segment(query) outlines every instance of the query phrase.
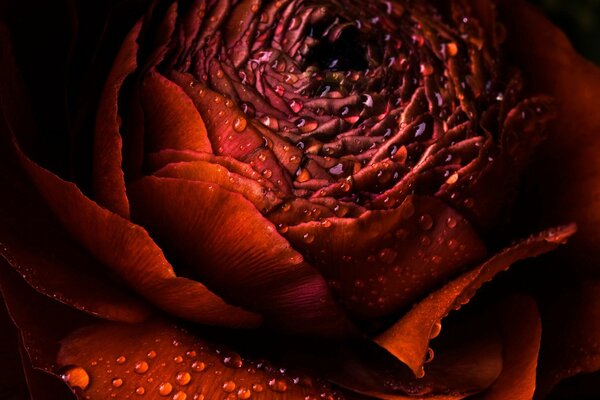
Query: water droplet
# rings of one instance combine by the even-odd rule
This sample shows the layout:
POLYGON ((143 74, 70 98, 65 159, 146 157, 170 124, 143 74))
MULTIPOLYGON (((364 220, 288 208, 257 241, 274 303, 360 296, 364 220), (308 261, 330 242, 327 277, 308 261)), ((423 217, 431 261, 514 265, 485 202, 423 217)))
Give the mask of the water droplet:
POLYGON ((280 392, 281 393, 286 391, 287 389, 287 385, 285 381, 278 379, 272 378, 268 383, 269 388, 272 390, 276 392, 280 392))
POLYGON ((463 203, 465 207, 469 208, 473 208, 475 203, 474 204, 474 200, 471 198, 466 198, 463 203))
POLYGON ((239 133, 245 130, 247 126, 247 120, 243 117, 236 117, 233 123, 233 129, 237 132, 239 133))
POLYGON ((236 384, 232 381, 227 381, 223 383, 222 388, 224 392, 230 393, 234 391, 236 387, 236 384))
POLYGON ((456 43, 452 42, 446 44, 446 54, 451 57, 455 56, 458 52, 458 47, 456 43))
POLYGON ((124 364, 126 361, 127 360, 125 356, 120 356, 116 359, 116 363, 120 365, 124 364))
POLYGON ((420 66, 420 71, 422 75, 427 76, 431 75, 434 71, 433 66, 432 66, 429 64, 422 63, 420 66))
POLYGON ((153 351, 148 352, 147 354, 147 358, 152 359, 154 359, 157 355, 157 353, 156 352, 152 350, 153 351))
POLYGON ((140 361, 135 364, 134 371, 139 374, 143 374, 147 372, 149 368, 149 364, 144 361, 140 361))
POLYGON ((176 378, 175 378, 178 384, 184 386, 190 383, 191 379, 191 375, 187 372, 184 371, 177 373, 176 378))
POLYGON ((311 179, 312 177, 310 173, 307 169, 303 168, 302 168, 297 172, 296 176, 296 180, 300 183, 306 182, 307 181, 311 179))
POLYGON ((424 361, 424 363, 430 363, 434 358, 434 352, 432 348, 428 348, 428 351, 424 361))
POLYGON ((165 382, 160 384, 158 389, 161 396, 166 396, 170 395, 173 389, 173 388, 172 384, 168 382, 165 382))
POLYGON ((315 236, 313 234, 309 233, 305 233, 303 236, 303 238, 304 242, 309 244, 315 241, 315 236))
POLYGON ((387 264, 393 264, 397 257, 397 251, 391 248, 383 248, 378 254, 378 256, 379 260, 387 264))
POLYGON ((174 400, 186 400, 187 396, 187 394, 186 393, 182 391, 178 391, 177 394, 176 392, 172 398, 174 400))
POLYGON ((422 230, 426 231, 432 228, 433 224, 433 220, 431 216, 428 214, 424 214, 422 215, 421 215, 418 222, 419 226, 422 230))
POLYGON ((115 378, 113 379, 112 379, 111 383, 113 387, 118 388, 122 386, 123 384, 123 380, 120 378, 115 378))
POLYGON ((183 362, 183 357, 179 356, 177 356, 173 358, 173 361, 177 364, 179 364, 183 362))
POLYGON ((145 393, 145 388, 140 386, 141 387, 136 388, 135 393, 139 395, 144 395, 145 393))
POLYGON ((458 181, 459 177, 458 172, 457 174, 456 172, 451 175, 450 175, 446 181, 446 183, 450 185, 454 184, 458 181))
POLYGON ((438 321, 432 326, 429 337, 430 339, 434 339, 435 338, 440 334, 442 326, 440 322, 438 321))
POLYGON ((268 179, 271 178, 272 174, 272 171, 270 169, 266 169, 262 171, 262 175, 266 178, 268 179))
POLYGON ((332 222, 330 220, 326 219, 321 221, 321 226, 322 226, 326 228, 328 228, 332 226, 332 222))
POLYGON ((61 378, 71 387, 73 388, 77 387, 84 390, 88 387, 90 379, 88 374, 86 370, 80 367, 69 367, 61 374, 61 378))
POLYGON ((302 102, 295 99, 290 102, 290 108, 291 108, 293 112, 298 113, 304 108, 304 106, 302 102))
POLYGON ((443 260, 441 256, 437 255, 432 256, 432 259, 431 259, 434 264, 440 264, 442 261, 443 260))
POLYGON ((252 390, 255 392, 259 393, 263 391, 263 386, 260 384, 256 383, 252 385, 252 390))
POLYGON ((447 226, 452 229, 456 227, 457 225, 457 221, 456 219, 452 217, 448 217, 446 221, 447 226))
POLYGON ((240 387, 238 391, 237 392, 237 398, 243 400, 249 399, 252 395, 252 393, 249 388, 244 387, 240 387))
POLYGON ((200 361, 195 361, 191 364, 191 368, 193 372, 201 372, 205 370, 206 366, 204 362, 200 361))

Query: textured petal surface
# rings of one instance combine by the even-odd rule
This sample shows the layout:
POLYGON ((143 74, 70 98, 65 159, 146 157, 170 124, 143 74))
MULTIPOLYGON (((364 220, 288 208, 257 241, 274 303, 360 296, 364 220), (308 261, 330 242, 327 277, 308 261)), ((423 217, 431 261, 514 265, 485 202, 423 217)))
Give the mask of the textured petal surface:
POLYGON ((165 258, 161 250, 152 240, 144 229, 99 206, 81 193, 75 185, 64 181, 32 162, 20 153, 22 164, 58 218, 69 232, 95 257, 118 274, 133 288, 143 296, 158 306, 180 317, 203 323, 220 325, 237 326, 257 325, 259 317, 251 313, 229 305, 201 284, 175 275, 172 267, 165 258))
POLYGON ((331 218, 290 226, 284 235, 317 267, 330 282, 346 308, 354 314, 364 318, 386 315, 405 307, 461 269, 485 257, 485 247, 468 221, 442 202, 432 197, 415 196, 409 198, 400 206, 394 210, 369 211, 356 218, 331 218))
POLYGON ((129 396, 135 398, 206 399, 232 398, 239 399, 279 399, 300 400, 322 398, 343 399, 319 382, 303 374, 297 375, 285 369, 277 369, 264 362, 254 362, 226 349, 210 344, 187 332, 163 321, 154 321, 149 323, 132 325, 110 323, 91 326, 80 330, 63 339, 58 359, 59 366, 74 366, 85 369, 91 382, 83 394, 92 400, 108 398, 113 394, 120 398, 129 396))
POLYGON ((497 274, 505 270, 514 262, 548 252, 564 242, 576 231, 573 225, 564 228, 547 231, 532 237, 499 253, 478 267, 458 277, 414 306, 411 310, 394 325, 384 333, 377 337, 376 342, 389 351, 411 368, 415 374, 419 375, 426 357, 430 339, 440 327, 440 322, 451 310, 456 309, 468 302, 475 293, 484 283, 489 281, 497 274))
POLYGON ((252 204, 238 194, 226 191, 219 185, 168 178, 146 177, 130 185, 129 189, 134 219, 142 222, 171 255, 187 267, 191 275, 198 278, 212 289, 230 301, 261 313, 277 328, 296 332, 330 334, 341 334, 347 327, 345 318, 333 301, 324 280, 315 269, 303 261, 302 256, 292 249, 287 241, 280 236, 273 225, 264 218, 252 204))

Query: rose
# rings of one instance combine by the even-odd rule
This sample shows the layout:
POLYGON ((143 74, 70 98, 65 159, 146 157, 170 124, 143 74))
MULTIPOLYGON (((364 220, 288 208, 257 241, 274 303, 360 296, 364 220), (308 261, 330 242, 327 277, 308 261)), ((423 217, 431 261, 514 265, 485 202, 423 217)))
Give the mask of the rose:
MULTIPOLYGON (((264 38, 244 36, 262 23, 266 31, 278 24, 248 2, 221 11, 219 2, 202 17, 203 4, 155 6, 127 37, 101 95, 94 142, 94 194, 95 204, 74 186, 58 179, 16 150, 18 161, 65 228, 92 256, 77 249, 58 224, 36 208, 35 195, 20 186, 4 209, 14 210, 13 200, 34 202, 7 230, 5 258, 37 291, 101 318, 138 323, 137 327, 105 326, 75 332, 65 340, 57 360, 64 378, 88 396, 104 398, 108 386, 140 395, 171 392, 165 382, 170 378, 190 395, 197 386, 168 368, 153 382, 145 381, 155 351, 136 347, 157 335, 164 340, 175 334, 184 345, 194 347, 189 336, 157 323, 142 323, 148 310, 114 282, 123 281, 156 307, 195 323, 250 327, 263 318, 265 326, 290 333, 340 338, 357 335, 345 314, 365 328, 369 335, 421 377, 430 338, 439 333, 439 321, 453 308, 469 300, 473 291, 512 261, 550 249, 571 233, 569 229, 545 233, 516 245, 481 264, 485 245, 477 232, 497 232, 497 217, 546 119, 537 109, 547 100, 510 93, 520 80, 504 85, 509 74, 497 52, 501 34, 496 32, 486 7, 476 7, 477 15, 455 3, 452 17, 450 37, 439 49, 429 47, 446 29, 419 4, 407 10, 397 4, 381 4, 381 10, 338 10, 344 18, 358 14, 358 23, 334 23, 325 42, 305 35, 326 22, 335 22, 331 9, 291 7, 289 25, 299 24, 304 45, 297 59, 275 59, 264 38), (137 378, 125 378, 95 367, 103 357, 113 357, 114 370, 136 367, 137 378), (25 220, 42 227, 34 239, 14 236, 25 220), (160 250, 143 228, 128 221, 145 226, 179 269, 177 278, 160 250), (222 11, 227 12, 226 27, 207 37, 222 11), (353 35, 368 57, 347 46, 353 35), (435 92, 436 78, 455 87, 435 92), (400 313, 398 322, 392 325, 378 318, 400 313), (432 294, 407 313, 402 310, 428 293, 432 294), (94 351, 95 342, 110 346, 106 351, 94 351), (81 264, 92 265, 85 273, 73 267, 81 264), (306 92, 290 92, 299 81, 306 92), (132 342, 127 336, 133 332, 142 337, 132 342), (226 43, 238 45, 223 54, 226 43), (335 69, 359 71, 343 75, 335 69), (107 265, 117 276, 106 276, 107 265), (44 261, 43 250, 54 257, 44 261)), ((340 386, 377 397, 450 392, 459 397, 488 388, 490 393, 505 394, 512 382, 511 365, 526 363, 517 390, 532 395, 539 333, 535 303, 519 297, 497 308, 507 365, 499 367, 498 339, 474 316, 457 327, 474 325, 484 340, 449 359, 444 353, 465 343, 451 331, 441 337, 440 350, 424 379, 411 378, 398 361, 369 347, 366 358, 345 346, 323 373, 340 386), (451 381, 443 379, 444 370, 468 363, 470 353, 484 349, 490 354, 476 360, 481 372, 468 368, 451 381), (519 322, 507 311, 520 306, 527 318, 519 322), (510 324, 521 326, 523 331, 511 336, 510 324)), ((236 368, 224 370, 236 379, 209 379, 210 391, 248 396, 250 379, 262 381, 272 395, 286 388, 291 397, 321 388, 306 388, 263 368, 255 378, 236 368)), ((44 347, 25 336, 26 349, 42 348, 44 356, 33 364, 56 374, 54 342, 73 328, 43 327, 44 347)), ((7 270, 2 288, 16 324, 31 336, 39 322, 25 320, 33 314, 14 301, 10 285, 24 285, 7 270)), ((200 370, 199 360, 178 362, 178 349, 156 345, 163 360, 175 358, 173 368, 200 370)), ((10 123, 24 146, 23 121, 10 123)), ((247 362, 228 355, 224 364, 235 367, 247 362)), ((7 177, 12 186, 17 173, 13 165, 7 177)), ((202 358, 207 362, 217 356, 209 350, 202 358)), ((282 38, 295 37, 292 28, 282 38)), ((45 309, 45 301, 31 295, 45 309)), ((6 112, 11 121, 19 114, 6 112)), ((75 319, 75 327, 88 323, 75 319)))

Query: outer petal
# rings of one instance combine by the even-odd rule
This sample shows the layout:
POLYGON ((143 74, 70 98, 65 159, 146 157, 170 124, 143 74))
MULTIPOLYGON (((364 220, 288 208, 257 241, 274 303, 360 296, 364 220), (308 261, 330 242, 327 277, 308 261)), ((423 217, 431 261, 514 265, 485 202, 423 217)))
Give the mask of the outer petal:
POLYGON ((168 178, 147 177, 131 184, 129 190, 133 206, 134 218, 143 222, 164 247, 187 267, 192 275, 197 276, 210 287, 231 301, 262 313, 279 329, 324 334, 339 334, 347 328, 345 317, 334 303, 323 278, 277 233, 274 226, 260 214, 253 205, 239 194, 228 192, 218 185, 168 178))
POLYGON ((511 264, 524 258, 536 256, 547 252, 555 248, 576 232, 574 226, 569 226, 564 228, 543 232, 501 252, 480 266, 462 275, 449 283, 420 302, 394 325, 384 333, 377 337, 376 342, 389 351, 411 368, 416 375, 420 374, 427 354, 430 339, 440 328, 440 322, 452 309, 456 309, 468 302, 475 293, 485 282, 489 281, 498 273, 508 268, 511 264))
POLYGON ((137 67, 136 54, 138 50, 137 40, 143 23, 139 21, 131 30, 118 54, 111 72, 106 82, 98 108, 94 141, 94 190, 97 201, 105 207, 126 218, 129 218, 129 205, 125 191, 125 180, 122 165, 122 155, 121 120, 118 107, 120 90, 125 80, 137 67))
POLYGON ((590 373, 600 370, 600 281, 590 281, 557 297, 554 302, 543 315, 545 335, 543 339, 539 373, 539 385, 536 395, 542 398, 560 381, 580 373, 590 373))
POLYGON ((528 297, 520 296, 511 299, 502 306, 499 312, 501 331, 503 338, 503 366, 501 374, 491 387, 481 396, 481 400, 532 400, 536 384, 536 373, 538 356, 542 331, 540 316, 535 301, 528 297))
POLYGON ((289 400, 327 398, 344 399, 319 382, 302 375, 293 375, 284 369, 276 369, 263 362, 258 363, 242 358, 237 354, 210 344, 173 325, 158 320, 149 323, 132 325, 110 323, 93 325, 72 333, 63 340, 58 358, 59 366, 74 366, 85 369, 91 382, 83 394, 92 400, 109 398, 112 393, 121 399, 127 396, 138 398, 203 399, 285 399, 289 400))
POLYGON ((152 240, 144 229, 100 207, 82 194, 75 185, 64 181, 32 162, 21 153, 18 153, 22 164, 58 218, 69 232, 95 257, 120 275, 131 287, 158 306, 178 316, 203 323, 233 326, 241 326, 256 325, 259 319, 256 315, 227 304, 201 284, 184 278, 177 277, 161 251, 152 240), (186 298, 182 300, 181 293, 186 293, 186 298))
POLYGON ((577 223, 579 231, 568 248, 572 249, 570 262, 577 260, 580 266, 596 276, 600 276, 597 259, 600 254, 600 134, 600 69, 576 53, 563 33, 542 16, 539 12, 525 2, 518 0, 506 0, 501 2, 504 19, 508 29, 508 44, 514 55, 514 60, 522 67, 526 82, 531 90, 547 93, 556 99, 558 106, 558 118, 551 127, 552 132, 527 183, 528 193, 526 213, 533 211, 545 225, 554 221, 561 223, 573 221, 577 223))
POLYGON ((149 314, 149 308, 127 288, 107 275, 105 267, 92 257, 75 242, 55 218, 21 169, 13 154, 8 153, 9 146, 5 137, 0 137, 0 185, 5 193, 0 199, 0 255, 37 291, 64 303, 97 316, 112 320, 138 322, 149 314))

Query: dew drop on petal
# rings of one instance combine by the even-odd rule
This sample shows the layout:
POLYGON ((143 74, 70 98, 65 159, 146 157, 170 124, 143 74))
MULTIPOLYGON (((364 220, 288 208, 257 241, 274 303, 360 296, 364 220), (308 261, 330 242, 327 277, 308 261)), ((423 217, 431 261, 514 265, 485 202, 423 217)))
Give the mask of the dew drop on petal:
POLYGON ((184 386, 189 384, 191 380, 191 375, 187 372, 184 371, 177 373, 176 378, 175 378, 178 384, 184 386))
POLYGON ((173 389, 173 385, 168 382, 163 382, 165 383, 161 383, 158 388, 159 394, 162 396, 166 396, 170 395, 173 389))
POLYGON ((175 400, 186 400, 187 396, 187 394, 186 393, 182 391, 179 391, 173 395, 172 399, 175 400))
POLYGON ((122 386, 123 384, 123 380, 120 378, 115 378, 113 379, 112 379, 111 383, 113 387, 118 388, 122 386))
POLYGON ((272 378, 268 383, 269 388, 272 390, 276 392, 280 392, 281 393, 286 391, 287 389, 287 385, 285 381, 278 379, 272 378))
POLYGON ((193 372, 201 372, 205 370, 206 366, 204 362, 200 361, 195 361, 191 364, 191 368, 193 372))
POLYGON ((69 367, 62 372, 61 377, 69 386, 73 388, 77 387, 84 390, 88 387, 90 380, 89 376, 86 370, 80 367, 75 366, 73 367, 69 367))
POLYGON ((255 392, 259 393, 263 391, 264 389, 262 385, 257 383, 256 383, 252 385, 252 390, 255 392))
POLYGON ((247 121, 245 118, 241 117, 236 117, 233 123, 233 129, 237 132, 239 133, 245 130, 247 126, 247 121))
POLYGON ((136 388, 135 393, 139 395, 144 395, 145 393, 145 388, 140 386, 141 387, 136 388))
POLYGON ((149 368, 149 367, 148 363, 144 361, 140 361, 135 364, 134 371, 139 374, 143 374, 147 372, 149 368))
POLYGON ((120 356, 115 360, 117 364, 121 365, 125 363, 127 359, 126 358, 125 356, 120 356))
POLYGON ((246 400, 250 398, 252 396, 252 392, 248 388, 244 387, 240 387, 238 391, 237 392, 237 398, 242 400, 246 400))
POLYGON ((428 214, 424 214, 419 217, 419 219, 418 224, 421 229, 426 231, 432 228, 433 224, 433 220, 431 216, 428 214))
POLYGON ((230 393, 234 391, 236 387, 236 383, 230 380, 223 383, 222 388, 224 392, 230 393))

